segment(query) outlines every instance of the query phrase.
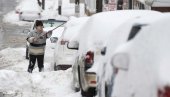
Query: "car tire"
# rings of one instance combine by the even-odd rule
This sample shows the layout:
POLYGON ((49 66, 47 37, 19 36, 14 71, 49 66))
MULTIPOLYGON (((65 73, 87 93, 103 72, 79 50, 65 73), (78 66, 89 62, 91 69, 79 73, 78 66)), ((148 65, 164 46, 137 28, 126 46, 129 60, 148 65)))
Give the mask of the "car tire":
POLYGON ((81 95, 84 97, 86 96, 86 93, 83 91, 80 79, 80 67, 78 66, 77 70, 78 68, 78 76, 79 84, 81 92, 81 95))
POLYGON ((27 46, 26 49, 26 59, 29 59, 28 48, 27 46))
POLYGON ((108 87, 106 83, 105 84, 105 97, 108 97, 108 87))
POLYGON ((76 87, 74 89, 75 92, 79 92, 80 90, 80 88, 76 87))
POLYGON ((86 91, 85 91, 81 89, 81 95, 84 97, 95 97, 96 93, 96 88, 90 88, 86 91))
POLYGON ((96 88, 90 88, 86 91, 83 90, 81 85, 80 76, 80 67, 78 65, 78 76, 80 88, 82 97, 94 97, 96 94, 96 88))
POLYGON ((96 88, 89 88, 87 92, 86 91, 87 95, 86 93, 87 97, 92 97, 96 96, 96 88))

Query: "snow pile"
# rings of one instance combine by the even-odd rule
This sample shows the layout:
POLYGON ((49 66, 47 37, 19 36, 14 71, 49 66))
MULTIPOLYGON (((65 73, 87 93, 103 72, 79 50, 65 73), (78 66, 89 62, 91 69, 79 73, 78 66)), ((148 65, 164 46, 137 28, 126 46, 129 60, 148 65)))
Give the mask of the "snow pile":
POLYGON ((24 62, 28 63, 27 60, 23 61, 25 59, 24 55, 25 53, 25 49, 24 48, 20 48, 14 49, 16 48, 10 49, 12 48, 6 48, 8 49, 1 50, 0 53, 0 68, 6 68, 4 67, 9 66, 18 65, 20 63, 26 63, 24 62))
POLYGON ((6 95, 14 95, 11 97, 57 97, 63 97, 74 93, 72 89, 71 88, 71 83, 70 81, 72 76, 71 69, 70 69, 66 71, 50 72, 36 73, 30 74, 26 72, 16 72, 8 70, 1 70, 0 73, 0 93, 2 93, 6 95))
POLYGON ((38 72, 38 68, 35 68, 35 69, 32 74, 29 74, 27 71, 28 64, 28 60, 25 59, 25 48, 8 48, 0 51, 0 67, 3 66, 4 66, 0 72, 0 97, 3 95, 11 97, 66 97, 80 97, 80 93, 74 93, 74 91, 72 89, 72 81, 71 83, 72 77, 72 71, 73 70, 69 69, 65 71, 52 71, 48 68, 51 68, 51 64, 52 52, 48 49, 48 45, 45 57, 45 72, 41 72, 41 73, 38 72))
POLYGON ((86 22, 89 18, 87 17, 82 17, 78 18, 74 17, 71 17, 69 21, 67 23, 65 27, 66 27, 66 29, 64 33, 64 39, 69 40, 74 40, 74 39, 78 33, 79 34, 81 31, 80 30, 82 27, 86 22))

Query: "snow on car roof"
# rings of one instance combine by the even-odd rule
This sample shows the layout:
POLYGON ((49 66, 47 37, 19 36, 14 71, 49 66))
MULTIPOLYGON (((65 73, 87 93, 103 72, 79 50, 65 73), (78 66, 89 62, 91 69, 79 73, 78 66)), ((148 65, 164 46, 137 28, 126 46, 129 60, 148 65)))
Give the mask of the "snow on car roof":
POLYGON ((82 48, 82 52, 84 48, 84 50, 90 49, 93 50, 94 48, 94 43, 99 43, 99 44, 106 40, 110 33, 121 24, 128 20, 128 19, 143 16, 147 16, 149 12, 150 14, 151 12, 155 13, 159 13, 155 11, 143 10, 124 10, 122 11, 105 12, 104 12, 94 15, 88 20, 81 30, 81 33, 76 37, 79 37, 80 44, 80 48, 79 52, 82 48))
MULTIPOLYGON (((110 64, 112 57, 112 56, 115 52, 119 53, 115 50, 117 50, 118 47, 121 52, 119 46, 120 46, 124 44, 129 41, 128 38, 131 32, 132 27, 138 25, 144 25, 141 27, 144 27, 148 25, 149 25, 155 21, 159 19, 163 16, 163 14, 158 12, 158 13, 153 12, 153 13, 151 12, 149 13, 147 13, 149 14, 138 18, 133 18, 127 21, 121 25, 116 29, 115 29, 109 37, 106 44, 107 50, 107 51, 103 60, 108 64, 106 68, 106 70, 108 70, 106 73, 106 79, 110 79, 110 77, 112 73, 111 73, 113 70, 110 64), (112 70, 109 70, 110 68, 112 70)), ((138 32, 136 36, 135 37, 139 34, 138 33, 142 33, 140 32, 138 32)))
MULTIPOLYGON (((131 41, 128 43, 118 48, 117 52, 120 53, 128 53, 129 55, 130 61, 129 66, 132 75, 129 77, 133 77, 134 78, 132 79, 137 81, 143 79, 143 80, 147 79, 147 83, 156 83, 156 85, 164 86, 166 85, 170 86, 170 76, 169 78, 170 71, 169 73, 170 65, 169 67, 170 59, 169 61, 170 55, 169 51, 170 49, 170 44, 169 46, 170 37, 169 39, 170 33, 169 27, 170 25, 170 14, 166 14, 160 19, 159 19, 151 24, 152 25, 147 26, 144 28, 142 28, 141 32, 131 41), (141 79, 138 78, 137 75, 141 75, 140 76, 141 79)), ((144 80, 143 83, 145 83, 144 80)))
POLYGON ((64 32, 64 39, 69 40, 73 40, 71 41, 76 40, 74 39, 76 35, 80 32, 80 29, 83 25, 89 18, 90 17, 82 17, 78 18, 74 17, 71 17, 69 21, 67 22, 65 26, 66 28, 66 30, 64 32))

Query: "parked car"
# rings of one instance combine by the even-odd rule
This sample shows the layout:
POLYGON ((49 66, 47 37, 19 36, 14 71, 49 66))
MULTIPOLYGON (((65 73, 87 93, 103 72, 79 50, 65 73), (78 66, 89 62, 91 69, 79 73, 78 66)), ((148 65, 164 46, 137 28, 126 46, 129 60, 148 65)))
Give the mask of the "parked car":
MULTIPOLYGON (((47 31, 51 30, 57 27, 60 27, 56 29, 53 31, 51 38, 50 36, 50 39, 52 44, 51 45, 49 44, 51 47, 52 48, 54 48, 54 42, 55 44, 60 36, 61 38, 62 33, 64 30, 64 28, 62 24, 63 24, 67 22, 66 20, 62 20, 50 19, 38 19, 41 20, 43 22, 43 26, 44 26, 43 30, 46 31, 47 31)), ((27 34, 29 31, 31 31, 35 30, 35 24, 37 20, 35 20, 30 30, 29 29, 26 29, 22 32, 25 33, 27 34)), ((28 49, 29 45, 29 42, 27 42, 26 45, 26 59, 29 59, 29 47, 28 49)), ((48 39, 47 40, 48 42, 48 39)))
POLYGON ((78 34, 80 29, 85 22, 87 21, 88 17, 77 18, 73 17, 67 22, 66 26, 65 24, 65 29, 58 41, 55 45, 54 61, 54 70, 65 70, 71 67, 72 67, 73 64, 75 59, 74 57, 77 53, 77 50, 69 49, 68 50, 67 45, 70 40, 71 39, 75 36, 74 35, 78 34))
POLYGON ((103 56, 100 59, 100 61, 97 65, 99 66, 98 73, 98 91, 99 89, 98 96, 101 97, 112 97, 111 94, 113 89, 112 88, 114 85, 114 81, 117 71, 117 69, 113 67, 110 63, 111 57, 114 53, 115 49, 119 47, 121 45, 133 39, 139 33, 142 28, 148 25, 154 21, 160 18, 163 14, 159 12, 151 11, 143 11, 143 14, 146 14, 147 12, 147 15, 137 14, 141 17, 133 18, 132 18, 122 24, 112 32, 107 41, 106 45, 101 52, 103 56))
MULTIPOLYGON (((125 22, 126 21, 132 18, 136 18, 138 17, 147 15, 147 12, 143 11, 135 11, 125 10, 127 11, 122 11, 106 12, 100 13, 92 16, 86 23, 81 30, 81 31, 74 40, 73 40, 68 44, 76 44, 78 48, 74 47, 75 48, 78 49, 78 53, 76 61, 74 65, 76 68, 77 66, 77 70, 73 70, 73 71, 77 71, 77 73, 79 77, 79 82, 81 90, 81 94, 84 96, 92 97, 92 96, 96 95, 96 84, 97 86, 96 79, 96 74, 98 66, 93 64, 97 64, 101 56, 101 53, 100 53, 102 49, 105 45, 106 40, 113 31, 115 29, 125 22), (108 19, 103 19, 106 18, 108 19)), ((148 13, 150 12, 149 10, 148 13)))
POLYGON ((169 64, 170 52, 169 39, 170 29, 169 31, 170 21, 170 15, 166 15, 160 19, 141 29, 140 33, 132 40, 118 48, 112 57, 112 58, 111 62, 114 67, 118 69, 118 72, 115 79, 115 85, 114 85, 112 97, 170 97, 170 86, 169 73, 170 75, 169 68, 170 70, 169 64))
POLYGON ((42 10, 40 6, 38 4, 36 0, 25 0, 21 2, 21 4, 16 7, 15 11, 18 15, 19 13, 19 20, 21 20, 24 21, 22 20, 29 21, 34 21, 36 19, 40 19, 42 17, 41 14, 42 10))

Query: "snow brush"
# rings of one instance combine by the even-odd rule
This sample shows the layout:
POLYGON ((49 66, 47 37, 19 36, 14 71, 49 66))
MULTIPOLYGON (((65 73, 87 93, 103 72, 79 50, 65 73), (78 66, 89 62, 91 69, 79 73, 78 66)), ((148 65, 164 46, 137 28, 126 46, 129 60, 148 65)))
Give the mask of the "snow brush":
POLYGON ((38 37, 37 36, 38 40, 40 37, 40 39, 44 36, 58 28, 65 24, 67 24, 65 23, 67 22, 63 23, 60 25, 51 30, 50 30, 46 33, 38 37))

